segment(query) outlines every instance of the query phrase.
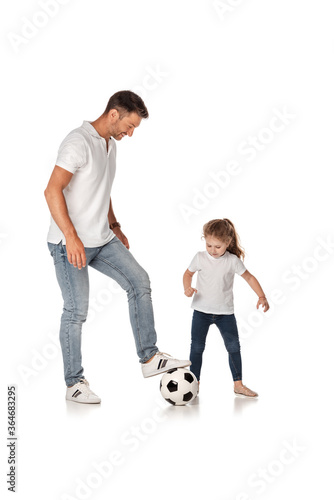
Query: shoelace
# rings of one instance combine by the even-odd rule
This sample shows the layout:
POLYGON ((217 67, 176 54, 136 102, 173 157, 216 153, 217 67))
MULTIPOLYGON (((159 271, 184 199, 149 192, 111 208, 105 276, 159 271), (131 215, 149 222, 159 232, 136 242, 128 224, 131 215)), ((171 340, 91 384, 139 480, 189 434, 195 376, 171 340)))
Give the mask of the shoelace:
POLYGON ((158 355, 162 355, 163 356, 172 358, 172 356, 166 353, 162 352, 158 351, 160 352, 155 353, 158 355))
POLYGON ((87 380, 83 379, 81 379, 79 383, 80 383, 79 388, 81 389, 79 389, 83 394, 88 395, 93 393, 94 394, 89 387, 89 384, 87 380))

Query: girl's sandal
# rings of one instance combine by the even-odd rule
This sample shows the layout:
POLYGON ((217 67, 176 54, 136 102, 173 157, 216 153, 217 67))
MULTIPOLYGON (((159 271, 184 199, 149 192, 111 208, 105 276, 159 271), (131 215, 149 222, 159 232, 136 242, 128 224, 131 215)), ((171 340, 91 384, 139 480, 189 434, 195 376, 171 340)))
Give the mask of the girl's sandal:
POLYGON ((253 398, 258 397, 258 394, 247 387, 243 385, 239 388, 238 389, 238 393, 235 389, 234 392, 237 396, 242 397, 253 398))

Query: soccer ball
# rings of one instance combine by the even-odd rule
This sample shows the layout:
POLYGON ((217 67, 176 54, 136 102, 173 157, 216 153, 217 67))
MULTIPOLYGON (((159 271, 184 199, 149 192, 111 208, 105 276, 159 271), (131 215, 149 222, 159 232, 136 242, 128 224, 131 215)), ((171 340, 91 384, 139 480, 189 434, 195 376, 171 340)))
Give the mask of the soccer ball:
POLYGON ((173 405, 185 405, 194 399, 198 392, 198 382, 195 375, 187 369, 183 368, 175 368, 170 370, 163 375, 160 384, 160 390, 162 395, 166 401, 173 405))

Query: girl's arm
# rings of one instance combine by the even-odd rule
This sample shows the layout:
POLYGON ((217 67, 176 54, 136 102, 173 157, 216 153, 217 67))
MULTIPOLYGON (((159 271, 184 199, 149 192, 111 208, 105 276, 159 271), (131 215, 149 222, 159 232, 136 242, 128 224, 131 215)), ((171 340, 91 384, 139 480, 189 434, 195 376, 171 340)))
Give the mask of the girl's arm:
POLYGON ((261 304, 262 305, 264 309, 264 313, 265 312, 269 309, 269 305, 262 288, 260 284, 256 278, 250 273, 246 270, 241 276, 245 279, 250 286, 258 296, 259 298, 257 305, 257 310, 261 304))
POLYGON ((191 287, 191 284, 192 278, 195 273, 196 272, 192 272, 187 269, 184 274, 183 276, 183 280, 184 292, 187 297, 190 297, 195 293, 193 292, 197 293, 197 289, 191 287))

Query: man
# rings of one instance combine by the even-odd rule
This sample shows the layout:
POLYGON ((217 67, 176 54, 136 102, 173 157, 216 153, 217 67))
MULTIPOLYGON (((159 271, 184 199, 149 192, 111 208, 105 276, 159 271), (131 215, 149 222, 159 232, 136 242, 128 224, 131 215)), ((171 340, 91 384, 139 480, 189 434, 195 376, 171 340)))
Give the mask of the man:
POLYGON ((82 126, 69 133, 60 145, 56 164, 44 194, 51 213, 51 222, 47 239, 49 249, 54 261, 57 279, 64 301, 60 330, 60 340, 63 356, 65 381, 67 386, 66 399, 82 403, 100 403, 100 399, 91 389, 83 374, 81 359, 81 331, 88 312, 89 289, 88 266, 98 270, 116 281, 127 292, 131 324, 144 377, 149 377, 175 368, 189 366, 191 361, 180 361, 160 352, 157 347, 149 277, 129 251, 129 244, 114 213, 110 194, 116 168, 116 142, 127 136, 131 137, 143 118, 148 118, 148 111, 142 99, 132 91, 119 91, 111 97, 103 114, 93 122, 84 121, 82 126))

